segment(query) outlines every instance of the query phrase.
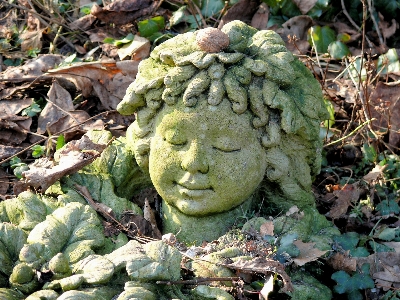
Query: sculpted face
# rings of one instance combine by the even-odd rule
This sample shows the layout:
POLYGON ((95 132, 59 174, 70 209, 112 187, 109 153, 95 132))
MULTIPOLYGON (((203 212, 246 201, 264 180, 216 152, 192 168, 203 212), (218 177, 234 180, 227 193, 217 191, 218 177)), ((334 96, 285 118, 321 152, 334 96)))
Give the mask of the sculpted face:
POLYGON ((194 107, 187 107, 182 104, 171 106, 166 105, 158 115, 155 121, 156 130, 150 146, 149 169, 151 179, 158 192, 167 204, 175 207, 184 214, 192 216, 205 216, 230 210, 241 204, 250 197, 262 180, 266 169, 266 154, 259 141, 260 137, 259 132, 251 126, 252 117, 249 111, 239 115, 232 111, 230 102, 226 99, 217 106, 209 106, 206 102, 198 104, 194 107))

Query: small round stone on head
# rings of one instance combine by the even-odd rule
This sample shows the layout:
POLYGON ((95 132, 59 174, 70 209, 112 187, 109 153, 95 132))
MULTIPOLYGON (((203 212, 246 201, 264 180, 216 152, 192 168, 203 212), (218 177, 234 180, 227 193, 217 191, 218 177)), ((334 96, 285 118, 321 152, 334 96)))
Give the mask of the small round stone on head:
POLYGON ((206 29, 199 30, 197 34, 196 39, 197 44, 200 48, 202 50, 209 53, 214 53, 219 52, 229 46, 229 36, 220 30, 215 28, 204 28, 206 29))

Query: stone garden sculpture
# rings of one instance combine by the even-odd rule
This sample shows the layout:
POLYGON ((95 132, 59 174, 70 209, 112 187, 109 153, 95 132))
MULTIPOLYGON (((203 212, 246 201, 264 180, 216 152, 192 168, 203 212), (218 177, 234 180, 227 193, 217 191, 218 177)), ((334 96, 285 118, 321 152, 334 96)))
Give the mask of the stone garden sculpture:
MULTIPOLYGON (((231 295, 221 289, 200 285, 190 291, 189 295, 183 294, 178 285, 158 285, 157 280, 176 281, 181 277, 182 253, 176 248, 160 240, 149 242, 143 245, 121 233, 116 237, 104 237, 102 222, 96 212, 76 189, 76 184, 86 186, 92 198, 112 209, 117 220, 126 209, 135 214, 142 214, 141 208, 128 200, 133 192, 152 183, 162 198, 163 233, 175 233, 179 240, 189 243, 200 243, 204 240, 210 241, 224 235, 240 216, 261 207, 273 212, 284 212, 295 204, 305 213, 301 219, 284 214, 274 220, 274 234, 287 242, 271 237, 282 257, 298 255, 299 250, 291 244, 296 239, 313 242, 321 251, 331 250, 332 236, 340 233, 324 217, 316 212, 311 188, 312 176, 320 171, 321 145, 319 134, 320 121, 327 117, 320 87, 309 70, 286 49, 281 38, 273 31, 259 31, 236 20, 219 30, 210 28, 177 36, 156 47, 149 58, 141 62, 136 80, 130 86, 118 109, 121 114, 136 114, 136 121, 129 127, 126 138, 117 139, 103 152, 101 157, 85 169, 64 178, 41 194, 25 191, 15 198, 0 202, 0 298, 9 300, 124 299, 233 299, 231 295)), ((320 299, 330 299, 330 290, 313 279, 313 286, 294 284, 293 299, 310 299, 308 292, 320 299)), ((108 142, 112 135, 105 131, 92 131, 85 134, 90 140, 108 142)), ((211 254, 217 261, 225 257, 221 253, 244 255, 237 247, 211 254)), ((205 276, 208 267, 198 263, 192 267, 196 276, 205 276)), ((212 274, 234 274, 227 268, 221 273, 215 271, 216 264, 207 264, 212 266, 212 274)))
POLYGON ((136 80, 130 85, 124 98, 117 109, 123 115, 136 114, 136 121, 128 128, 127 136, 138 164, 150 177, 156 189, 163 199, 163 222, 164 232, 179 233, 178 237, 184 241, 212 240, 223 234, 235 220, 263 200, 263 205, 285 210, 295 204, 302 209, 313 206, 314 200, 311 191, 312 175, 319 172, 321 144, 319 133, 320 121, 327 116, 319 84, 308 69, 286 49, 280 36, 272 31, 259 31, 239 21, 234 21, 227 24, 220 30, 209 28, 176 36, 155 48, 148 59, 141 62, 136 80))

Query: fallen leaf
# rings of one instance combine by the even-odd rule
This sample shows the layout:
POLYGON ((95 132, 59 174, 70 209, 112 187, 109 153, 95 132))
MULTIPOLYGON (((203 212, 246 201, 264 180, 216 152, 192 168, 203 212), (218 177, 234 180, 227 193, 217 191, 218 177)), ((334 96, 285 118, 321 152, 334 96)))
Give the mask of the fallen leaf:
POLYGON ((136 214, 130 211, 126 211, 122 213, 120 222, 124 227, 130 231, 130 235, 135 236, 139 235, 140 236, 146 236, 155 238, 157 237, 153 236, 154 232, 151 223, 142 216, 136 214))
POLYGON ((29 131, 32 123, 32 118, 28 117, 13 115, 9 115, 5 117, 7 118, 0 119, 0 126, 1 132, 0 139, 0 143, 4 145, 18 145, 22 143, 26 138, 29 131))
POLYGON ((282 24, 282 28, 277 30, 277 33, 281 36, 285 43, 288 50, 294 53, 299 54, 303 54, 307 51, 310 46, 307 39, 307 34, 309 29, 312 25, 313 21, 311 17, 305 15, 296 16, 291 18, 282 24))
POLYGON ((21 34, 20 37, 22 39, 21 48, 22 51, 27 51, 35 49, 39 49, 39 51, 42 47, 42 40, 41 42, 42 36, 42 30, 37 30, 33 31, 26 31, 21 34))
POLYGON ((338 270, 343 270, 349 273, 356 271, 357 267, 357 261, 356 259, 349 256, 347 250, 347 254, 340 253, 338 252, 333 254, 333 256, 328 259, 328 263, 333 269, 338 270))
POLYGON ((260 226, 260 235, 263 236, 268 235, 273 236, 274 234, 274 226, 273 221, 268 221, 266 222, 260 226))
POLYGON ((117 52, 119 57, 121 61, 125 58, 129 56, 133 56, 133 60, 139 61, 149 56, 150 52, 150 42, 148 39, 135 35, 134 39, 130 43, 126 44, 120 48, 119 48, 117 52))
POLYGON ((150 222, 151 226, 153 231, 151 236, 158 239, 161 239, 162 235, 159 229, 158 228, 155 214, 153 210, 150 205, 149 201, 146 197, 145 200, 145 204, 143 208, 143 214, 145 219, 150 222))
POLYGON ((269 275, 272 273, 277 274, 283 279, 284 285, 281 292, 293 291, 293 287, 290 278, 285 271, 284 265, 276 261, 272 260, 267 260, 261 257, 257 257, 250 260, 239 259, 231 264, 221 264, 222 266, 236 270, 238 270, 244 273, 259 273, 269 275))
MULTIPOLYGON (((0 160, 6 159, 7 158, 17 153, 22 150, 23 150, 23 147, 21 147, 7 146, 1 143, 0 144, 0 160)), ((1 134, 2 136, 3 134, 3 130, 1 134)))
POLYGON ((51 71, 46 75, 63 78, 66 78, 75 84, 76 88, 81 91, 84 97, 88 97, 92 95, 98 96, 102 104, 105 109, 115 109, 118 104, 122 99, 129 84, 134 81, 138 68, 139 61, 130 61, 116 62, 113 60, 107 60, 107 61, 88 63, 78 63, 71 66, 56 69, 51 71))
POLYGON ((138 18, 146 15, 150 15, 153 11, 158 5, 157 1, 153 2, 149 0, 116 0, 102 8, 98 5, 96 3, 92 6, 91 13, 93 15, 97 18, 106 23, 113 23, 116 25, 121 25, 125 24, 130 23, 138 18))
POLYGON ((17 195, 31 187, 37 190, 44 191, 63 176, 77 172, 85 166, 93 162, 96 158, 100 156, 101 152, 107 146, 103 144, 96 144, 90 141, 90 140, 85 134, 81 139, 72 141, 66 144, 60 153, 58 164, 54 166, 54 162, 49 160, 48 158, 43 158, 35 160, 30 166, 28 171, 23 172, 23 179, 15 184, 14 189, 14 193, 17 195))
POLYGON ((376 165, 370 172, 363 177, 364 180, 370 184, 375 181, 379 178, 383 178, 383 173, 388 166, 389 165, 382 165, 384 166, 378 165, 376 165))
POLYGON ((9 181, 8 174, 4 171, 1 168, 0 170, 0 198, 4 198, 3 195, 5 195, 9 187, 9 181))
POLYGON ((396 31, 399 27, 399 23, 397 23, 395 19, 392 19, 391 21, 391 25, 389 25, 389 22, 385 21, 383 15, 379 12, 378 11, 379 21, 378 25, 381 31, 384 38, 384 43, 386 43, 386 40, 395 34, 396 31))
POLYGON ((57 81, 54 81, 48 92, 48 102, 44 108, 41 112, 38 119, 38 124, 37 133, 42 134, 46 132, 48 127, 49 127, 59 120, 61 118, 70 114, 71 111, 74 111, 74 107, 71 96, 68 91, 59 85, 57 81))
POLYGON ((91 26, 96 20, 96 17, 91 14, 87 15, 86 15, 70 23, 69 24, 69 28, 71 28, 73 30, 78 30, 78 29, 83 31, 88 30, 91 26))
POLYGON ((251 21, 251 26, 260 30, 268 29, 267 28, 267 26, 269 18, 269 8, 267 4, 265 3, 261 3, 253 17, 251 21))
POLYGON ((257 11, 258 7, 258 1, 252 0, 240 0, 236 3, 229 9, 227 11, 222 18, 219 24, 218 29, 220 29, 226 24, 232 21, 236 20, 240 20, 246 23, 250 22, 255 12, 257 11))
POLYGON ((372 128, 378 132, 389 132, 389 145, 395 148, 400 146, 400 103, 399 99, 400 89, 400 85, 388 85, 381 81, 379 81, 376 86, 370 97, 370 104, 371 118, 375 118, 377 120, 372 121, 372 128))
POLYGON ((15 115, 22 111, 24 109, 30 106, 33 102, 33 98, 27 98, 23 99, 3 100, 0 101, 0 119, 6 119, 8 115, 15 115))
POLYGON ((341 190, 335 191, 333 193, 337 198, 335 201, 333 206, 329 212, 329 216, 333 219, 339 218, 340 217, 346 213, 348 208, 351 204, 354 201, 358 200, 360 195, 360 190, 357 185, 356 183, 354 184, 348 184, 344 186, 341 190))
POLYGON ((322 251, 316 248, 314 248, 315 244, 314 242, 306 243, 305 243, 300 240, 297 240, 292 243, 300 250, 300 254, 297 257, 293 258, 294 263, 298 266, 302 266, 309 262, 317 260, 319 258, 324 255, 327 251, 328 250, 322 251))
POLYGON ((299 9, 303 15, 307 14, 315 5, 318 1, 319 0, 293 0, 293 1, 299 9))

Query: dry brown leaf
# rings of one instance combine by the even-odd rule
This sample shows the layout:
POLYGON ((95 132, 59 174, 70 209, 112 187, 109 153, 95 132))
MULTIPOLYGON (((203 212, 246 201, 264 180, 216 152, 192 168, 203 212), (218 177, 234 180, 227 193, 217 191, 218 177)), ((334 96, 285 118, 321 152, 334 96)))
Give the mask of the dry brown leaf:
POLYGON ((378 25, 381 31, 384 38, 384 43, 386 43, 386 39, 391 37, 391 36, 395 34, 396 31, 399 27, 399 23, 397 23, 395 19, 392 19, 391 21, 391 25, 389 25, 389 22, 385 21, 383 16, 379 11, 378 13, 379 17, 379 21, 378 25))
POLYGON ((24 98, 26 99, 22 99, 4 100, 0 101, 0 119, 7 119, 8 114, 9 115, 15 115, 22 111, 24 109, 28 107, 33 103, 33 99, 31 98, 24 98))
POLYGON ((293 258, 294 263, 298 266, 302 266, 309 262, 317 260, 319 258, 324 255, 327 251, 328 250, 322 251, 316 248, 314 248, 315 244, 314 242, 306 243, 305 243, 300 240, 297 240, 292 243, 300 250, 300 254, 297 257, 293 258))
POLYGON ((71 96, 68 91, 59 85, 57 81, 54 81, 48 93, 48 102, 45 107, 40 114, 38 120, 38 124, 37 133, 42 134, 46 132, 48 127, 52 126, 56 122, 61 118, 68 115, 72 111, 74 111, 74 107, 71 96))
POLYGON ((139 61, 149 56, 150 52, 150 41, 147 39, 136 35, 131 43, 126 44, 117 50, 118 55, 121 61, 125 58, 129 56, 132 56, 132 60, 139 61))
POLYGON ((153 231, 152 236, 153 237, 159 239, 163 238, 162 237, 162 235, 159 229, 158 228, 155 214, 153 210, 150 205, 149 201, 146 197, 145 199, 145 203, 143 209, 144 218, 148 221, 150 222, 153 231))
MULTIPOLYGON (((49 70, 60 64, 65 57, 61 55, 51 54, 43 54, 34 59, 28 60, 23 66, 13 67, 8 68, 0 74, 0 79, 5 80, 11 80, 14 82, 21 82, 27 79, 35 79, 43 74, 49 70)), ((4 95, 2 92, 0 95, 4 95)))
POLYGON ((329 258, 327 262, 333 269, 338 270, 343 270, 349 273, 356 271, 357 267, 357 262, 356 258, 349 257, 348 253, 347 255, 342 253, 336 253, 331 257, 329 258))
POLYGON ((18 145, 22 143, 26 138, 33 120, 29 117, 27 117, 12 115, 8 115, 7 118, 0 119, 0 127, 1 131, 0 140, 0 144, 7 145, 18 145))
POLYGON ((376 165, 370 172, 363 177, 364 180, 370 184, 378 179, 383 177, 383 173, 388 166, 389 165, 380 166, 382 165, 376 165))
POLYGON ((354 184, 348 184, 344 186, 341 190, 335 191, 333 193, 337 198, 334 204, 329 213, 329 217, 333 219, 339 218, 340 217, 346 213, 349 206, 351 205, 352 201, 355 201, 359 199, 360 194, 360 190, 357 185, 356 183, 354 184))
POLYGON ((157 1, 143 0, 117 0, 102 8, 96 4, 92 5, 91 14, 102 21, 106 23, 113 23, 116 25, 121 25, 129 23, 133 21, 142 16, 150 15, 153 11, 158 5, 157 1))
POLYGON ((69 27, 73 30, 79 30, 77 29, 84 31, 89 29, 96 19, 96 17, 90 14, 88 15, 86 15, 70 23, 69 22, 69 27))
POLYGON ((128 231, 129 229, 129 234, 132 236, 146 236, 155 238, 153 229, 151 223, 142 216, 132 213, 134 212, 128 211, 126 211, 122 213, 120 222, 128 231))
POLYGON ((299 9, 303 15, 307 14, 315 5, 318 1, 319 0, 293 0, 293 1, 299 9))
POLYGON ((240 259, 235 262, 231 264, 221 264, 222 266, 236 270, 238 270, 244 273, 259 273, 269 275, 272 273, 278 274, 282 279, 284 283, 284 287, 282 288, 282 292, 293 291, 293 287, 290 278, 285 271, 285 267, 280 263, 276 261, 272 260, 267 260, 261 257, 257 257, 249 261, 249 260, 240 259))
POLYGON ((399 99, 400 89, 400 85, 387 85, 383 82, 379 81, 376 86, 376 89, 372 93, 370 97, 370 103, 371 117, 377 119, 372 122, 372 126, 375 131, 382 132, 389 132, 389 145, 393 147, 400 147, 400 103, 399 99))
POLYGON ((39 51, 42 47, 42 40, 41 42, 42 36, 42 30, 38 29, 40 30, 30 31, 26 31, 21 34, 20 37, 23 40, 21 44, 21 49, 22 51, 26 51, 35 49, 39 49, 39 51))
POLYGON ((361 257, 357 258, 357 266, 360 267, 365 263, 370 263, 370 274, 375 281, 375 283, 383 288, 383 290, 389 290, 392 286, 395 288, 400 288, 400 253, 396 252, 380 252, 371 255, 367 257, 361 257))
POLYGON ((43 192, 49 187, 63 176, 77 172, 85 166, 93 162, 96 158, 100 156, 101 152, 107 145, 94 143, 85 135, 79 140, 67 143, 60 153, 59 157, 58 164, 54 166, 54 162, 49 160, 48 158, 43 158, 35 160, 35 162, 30 165, 28 171, 23 172, 23 176, 24 180, 20 181, 15 185, 14 190, 16 195, 26 190, 30 187, 43 192))
POLYGON ((277 30, 277 31, 285 42, 287 48, 292 52, 298 54, 303 54, 307 51, 310 46, 307 39, 307 33, 309 29, 312 25, 313 21, 311 17, 304 15, 299 15, 301 16, 296 16, 289 19, 289 20, 282 24, 282 28, 277 30), (296 40, 290 40, 289 37, 293 38, 296 37, 296 40))
POLYGON ((269 8, 267 4, 265 3, 261 3, 257 11, 254 15, 251 21, 251 26, 260 30, 268 29, 267 28, 267 26, 269 18, 269 8))
POLYGON ((263 236, 267 235, 272 236, 274 235, 274 226, 273 221, 268 221, 266 222, 260 226, 260 235, 263 236))
MULTIPOLYGON (((6 159, 7 158, 17 153, 22 150, 23 150, 23 147, 5 146, 0 140, 0 160, 6 159)), ((3 130, 1 134, 2 136, 3 134, 3 130)))
POLYGON ((218 29, 220 29, 226 24, 232 21, 236 20, 240 20, 246 23, 250 22, 255 12, 257 11, 259 3, 255 0, 240 0, 236 3, 229 9, 227 11, 222 18, 219 24, 218 29))
POLYGON ((122 99, 127 87, 134 79, 136 75, 139 62, 137 61, 129 61, 117 63, 111 59, 107 61, 91 63, 80 63, 50 71, 47 75, 57 77, 66 78, 75 84, 77 89, 81 90, 83 96, 88 97, 93 94, 98 97, 105 109, 115 109, 117 105, 122 99), (123 76, 119 75, 116 77, 117 74, 122 74, 123 76))
MULTIPOLYGON (((4 171, 1 168, 0 171, 0 199, 5 197, 2 197, 2 195, 5 195, 9 187, 9 183, 8 174, 4 171)), ((1 145, 0 147, 0 152, 1 150, 1 145)), ((1 157, 1 153, 0 155, 1 157)))

